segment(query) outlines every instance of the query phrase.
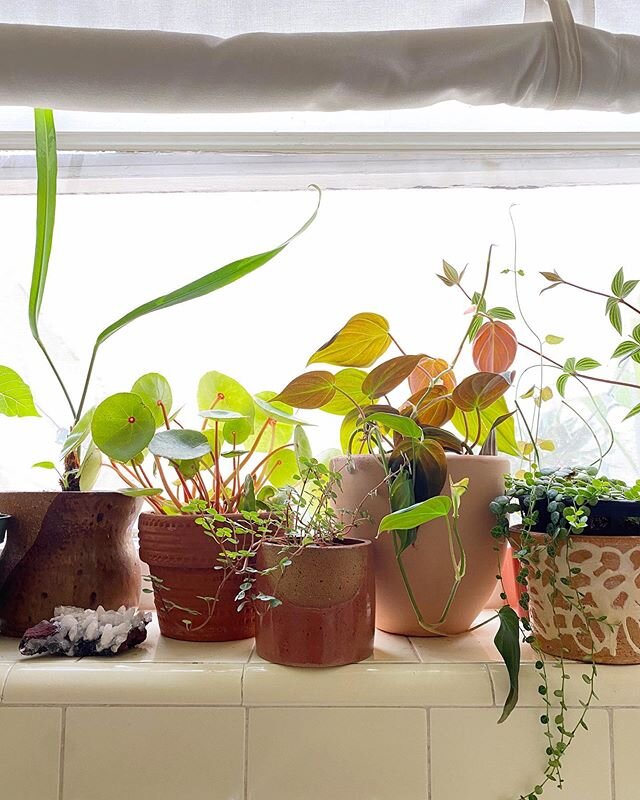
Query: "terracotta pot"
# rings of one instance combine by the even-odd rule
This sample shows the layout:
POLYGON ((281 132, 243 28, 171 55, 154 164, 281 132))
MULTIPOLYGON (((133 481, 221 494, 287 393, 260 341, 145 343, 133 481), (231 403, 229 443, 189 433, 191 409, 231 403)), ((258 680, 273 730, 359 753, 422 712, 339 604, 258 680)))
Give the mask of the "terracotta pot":
MULTIPOLYGON (((227 641, 252 637, 255 631, 253 611, 248 604, 241 612, 237 611, 238 603, 235 599, 242 579, 234 575, 223 582, 222 570, 213 569, 219 564, 220 547, 195 521, 195 517, 186 515, 167 516, 158 514, 142 513, 139 518, 140 558, 147 564, 154 579, 154 595, 161 634, 170 638, 191 641, 227 641)), ((229 522, 244 520, 240 515, 228 515, 229 522)))
MULTIPOLYGON (((552 604, 550 580, 555 570, 557 583, 563 578, 570 580, 572 588, 579 588, 584 595, 583 603, 595 617, 605 616, 607 625, 594 621, 589 625, 595 644, 595 662, 603 664, 640 664, 640 536, 596 536, 581 534, 572 538, 567 564, 566 543, 558 545, 554 571, 553 560, 546 554, 537 562, 541 573, 539 579, 533 574, 529 575, 530 617, 533 631, 543 652, 558 657, 562 652, 566 658, 584 661, 591 657, 591 637, 581 629, 581 615, 571 612, 568 602, 557 596, 552 604), (571 576, 569 569, 580 566, 581 573, 571 576)), ((533 534, 541 543, 545 540, 542 534, 533 534)), ((518 527, 511 530, 517 536, 518 527)))
MULTIPOLYGON (((375 602, 375 587, 372 546, 369 541, 346 539, 341 543, 330 546, 307 546, 292 558, 292 564, 286 568, 258 578, 257 589, 280 600, 282 605, 259 613, 256 620, 256 650, 258 655, 271 662, 290 666, 311 667, 338 666, 358 662, 372 655, 373 649, 375 602)), ((257 568, 263 569, 277 565, 283 554, 282 544, 263 543, 257 555, 257 568)))
POLYGON ((52 616, 56 605, 69 605, 95 609, 99 604, 108 609, 137 606, 140 586, 140 564, 134 548, 131 528, 142 501, 114 492, 0 492, 0 512, 10 515, 6 545, 0 559, 0 630, 4 635, 20 637, 28 627, 52 616))
MULTIPOLYGON (((447 454, 449 473, 454 482, 468 476, 469 487, 461 502, 459 529, 467 557, 467 571, 454 600, 446 621, 440 628, 443 633, 454 634, 467 630, 487 603, 495 587, 499 563, 503 557, 504 545, 496 542, 489 534, 496 522, 488 507, 491 500, 504 492, 503 475, 509 471, 509 463, 506 457, 447 454)), ((433 635, 420 627, 410 603, 396 561, 391 535, 384 533, 375 539, 380 519, 390 511, 387 485, 382 485, 371 498, 366 496, 384 479, 383 469, 376 457, 371 455, 359 455, 352 458, 349 465, 346 457, 333 458, 332 469, 342 472, 342 488, 335 503, 337 509, 356 509, 367 498, 362 506, 370 518, 357 526, 357 535, 373 541, 376 578, 376 627, 392 633, 415 636, 433 635)), ((419 528, 417 542, 403 553, 403 562, 420 611, 427 622, 437 621, 441 615, 454 580, 445 520, 435 520, 419 528)))

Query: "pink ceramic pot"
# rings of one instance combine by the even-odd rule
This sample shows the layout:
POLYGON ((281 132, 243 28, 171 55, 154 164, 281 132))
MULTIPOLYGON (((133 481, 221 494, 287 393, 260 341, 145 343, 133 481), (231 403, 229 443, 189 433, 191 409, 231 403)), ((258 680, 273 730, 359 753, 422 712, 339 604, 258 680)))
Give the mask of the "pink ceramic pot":
MULTIPOLYGON (((504 493, 504 474, 510 470, 507 457, 447 454, 449 473, 453 482, 469 477, 469 488, 462 499, 459 529, 467 557, 467 569, 445 623, 439 628, 443 633, 454 634, 467 631, 487 603, 496 585, 496 576, 503 558, 505 545, 494 540, 490 534, 496 520, 487 506, 495 497, 504 493)), ((390 510, 387 488, 385 484, 375 495, 366 499, 362 507, 371 518, 358 525, 354 534, 361 538, 373 540, 376 577, 376 627, 394 634, 417 636, 433 635, 420 627, 410 603, 396 561, 391 535, 384 532, 376 539, 379 522, 390 510)), ((445 520, 435 520, 419 528, 416 544, 404 551, 403 561, 421 613, 428 623, 439 620, 453 582, 453 572, 445 520)), ((342 473, 342 487, 335 504, 337 509, 354 510, 384 477, 383 467, 373 455, 358 455, 349 460, 345 456, 333 459, 331 468, 342 473)))

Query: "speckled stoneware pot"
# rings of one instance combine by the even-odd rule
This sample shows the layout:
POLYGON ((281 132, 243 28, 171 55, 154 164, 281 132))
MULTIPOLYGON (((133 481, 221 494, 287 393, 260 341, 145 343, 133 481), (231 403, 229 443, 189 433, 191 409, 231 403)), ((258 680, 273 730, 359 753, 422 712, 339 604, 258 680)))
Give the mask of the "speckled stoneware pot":
MULTIPOLYGON (((188 641, 227 641, 252 637, 255 631, 252 607, 248 603, 241 612, 237 611, 238 603, 235 599, 240 589, 241 578, 233 575, 222 583, 222 571, 214 569, 219 563, 220 548, 216 541, 206 535, 202 526, 197 524, 194 516, 142 513, 139 519, 140 557, 148 566, 153 579, 155 603, 161 634, 170 638, 188 641)), ((246 523, 241 515, 228 515, 227 520, 246 523)))
MULTIPOLYGON (((461 502, 459 529, 467 557, 467 569, 445 622, 440 629, 443 633, 456 634, 468 629, 486 605, 496 585, 497 567, 503 557, 504 547, 493 539, 490 533, 496 522, 488 506, 495 497, 504 493, 504 474, 510 470, 507 457, 447 454, 448 473, 453 481, 469 478, 469 486, 461 502), (496 546, 503 551, 496 554, 496 546)), ((397 564, 391 536, 385 532, 376 538, 379 522, 390 511, 389 498, 382 465, 374 455, 357 455, 348 460, 345 456, 332 459, 332 468, 342 474, 342 483, 334 506, 339 510, 352 511, 361 506, 369 517, 357 525, 357 535, 373 542, 376 582, 376 627, 394 634, 417 636, 432 636, 418 624, 397 564)), ((422 615, 429 622, 439 620, 454 581, 445 520, 434 520, 419 528, 416 542, 403 553, 403 563, 422 615)), ((446 486, 442 494, 449 493, 446 486)), ((345 519, 353 518, 347 513, 345 519)))
MULTIPOLYGON (((270 662, 291 666, 308 667, 328 667, 360 662, 373 654, 375 602, 375 584, 371 541, 346 539, 330 546, 309 545, 292 557, 292 564, 286 568, 258 578, 257 587, 263 592, 280 600, 282 605, 258 612, 256 620, 256 653, 270 662)), ((258 552, 257 567, 261 570, 277 565, 283 555, 282 544, 264 543, 258 552)))
MULTIPOLYGON (((607 624, 592 621, 590 626, 595 646, 594 661, 603 664, 640 664, 640 536, 596 536, 581 534, 573 537, 567 560, 566 544, 559 546, 555 562, 556 580, 567 579, 584 594, 583 604, 596 617, 605 616, 607 624), (572 567, 580 567, 580 574, 569 574, 572 567)), ((545 553, 539 562, 541 574, 539 578, 529 576, 530 617, 533 630, 543 652, 559 657, 563 649, 565 657, 581 661, 589 660, 591 656, 591 637, 586 633, 581 615, 574 612, 562 597, 557 597, 552 605, 550 580, 554 572, 553 562, 545 553)), ((543 543, 543 534, 534 534, 543 543)), ((517 537, 518 527, 511 530, 517 537)))
POLYGON ((74 606, 94 609, 101 604, 107 609, 137 606, 140 586, 140 565, 134 546, 131 530, 142 501, 116 492, 0 492, 0 513, 11 515, 7 527, 7 541, 0 560, 0 634, 21 637, 25 630, 44 619, 52 617, 55 606, 74 606))

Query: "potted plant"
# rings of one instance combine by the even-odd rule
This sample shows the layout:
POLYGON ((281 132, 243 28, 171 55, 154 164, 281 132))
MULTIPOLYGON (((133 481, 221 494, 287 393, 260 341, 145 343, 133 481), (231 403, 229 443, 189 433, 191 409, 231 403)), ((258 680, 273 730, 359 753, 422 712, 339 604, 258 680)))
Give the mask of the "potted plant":
POLYGON ((256 549, 255 573, 250 572, 241 589, 242 602, 247 596, 256 597, 256 653, 272 663, 302 667, 329 667, 358 662, 371 656, 373 651, 375 605, 375 585, 372 544, 370 540, 353 537, 352 533, 362 519, 359 511, 348 524, 341 521, 333 507, 342 476, 316 460, 303 458, 298 483, 286 491, 284 502, 275 501, 273 506, 279 522, 261 538, 256 549))
MULTIPOLYGON (((506 492, 491 503, 497 522, 492 534, 497 540, 510 540, 521 566, 517 579, 521 589, 519 602, 525 613, 520 620, 521 637, 539 654, 536 666, 540 676, 539 691, 547 707, 541 718, 548 741, 547 753, 548 761, 541 787, 549 783, 562 785, 562 758, 578 731, 587 728, 585 717, 596 695, 597 664, 640 664, 640 633, 639 590, 640 576, 640 481, 629 487, 622 481, 598 475, 595 467, 583 468, 543 469, 532 468, 519 478, 508 477, 506 492), (566 658, 584 663, 585 694, 580 714, 569 723, 566 714, 565 690, 568 678, 564 665, 566 658), (550 686, 546 654, 558 659, 560 679, 557 689, 550 686), (520 513, 522 523, 513 527, 509 521, 511 513, 520 513)), ((507 660, 512 685, 507 702, 512 708, 517 700, 519 653, 517 631, 510 630, 511 654, 507 660)))
MULTIPOLYGON (((92 374, 100 347, 113 335, 140 317, 208 294, 243 277, 275 257, 291 240, 267 252, 237 260, 169 293, 134 308, 100 332, 96 338, 79 399, 74 401, 39 332, 39 317, 44 295, 53 238, 56 200, 57 159, 55 130, 52 111, 40 109, 35 111, 36 155, 38 180, 37 197, 36 246, 28 308, 29 326, 70 408, 70 430, 62 451, 62 465, 59 470, 60 492, 0 491, 0 513, 10 515, 7 541, 0 563, 0 633, 20 637, 24 630, 43 619, 48 619, 56 605, 116 607, 137 604, 139 593, 139 565, 129 531, 139 509, 139 500, 124 493, 91 491, 102 465, 102 456, 92 436, 94 410, 86 408, 92 374)), ((0 368, 2 390, 0 413, 37 414, 28 386, 6 367, 0 368)), ((120 435, 125 439, 144 427, 138 417, 144 418, 148 429, 150 410, 138 406, 140 413, 124 425, 120 435)), ((38 466, 55 469, 55 463, 41 462, 38 466)))
POLYGON ((202 376, 197 392, 200 420, 198 428, 184 428, 180 413, 172 410, 172 393, 166 378, 157 374, 142 375, 129 392, 118 393, 102 401, 93 413, 91 428, 92 439, 133 495, 143 496, 152 509, 139 517, 140 556, 150 567, 150 578, 162 634, 173 638, 195 641, 217 641, 247 638, 254 634, 253 608, 248 604, 237 612, 236 599, 246 566, 254 559, 253 544, 274 525, 268 502, 277 489, 289 483, 297 471, 296 442, 302 441, 304 422, 293 415, 290 405, 270 402, 274 392, 262 392, 252 397, 241 384, 225 374, 213 371, 202 376))
MULTIPOLYGON (((489 256, 482 291, 471 295, 474 312, 451 362, 421 353, 408 355, 392 335, 386 318, 374 313, 357 313, 323 346, 312 355, 308 364, 325 363, 343 368, 335 374, 324 370, 309 371, 290 382, 277 398, 299 408, 318 408, 342 416, 341 441, 345 455, 334 460, 333 468, 344 475, 335 505, 346 513, 361 506, 370 518, 360 528, 360 536, 373 540, 376 567, 377 627, 393 633, 418 636, 459 633, 468 630, 494 590, 501 552, 497 553, 489 535, 493 521, 487 506, 497 492, 502 493, 503 476, 509 469, 508 459, 497 455, 497 449, 518 456, 513 420, 504 397, 511 384, 510 368, 516 353, 515 335, 501 319, 514 317, 506 308, 487 308, 485 297, 490 267, 489 256), (426 517, 407 530, 394 530, 389 537, 377 537, 382 517, 451 492, 449 488, 468 478, 468 489, 460 515, 458 542, 441 501, 438 509, 445 512, 432 517, 432 508, 421 506, 426 517), (471 342, 476 372, 458 381, 455 372, 464 345, 471 342), (388 396, 408 380, 409 393, 393 403, 388 396), (368 371, 393 344, 399 352, 368 371)), ((462 276, 446 263, 443 279, 458 282, 462 276)))

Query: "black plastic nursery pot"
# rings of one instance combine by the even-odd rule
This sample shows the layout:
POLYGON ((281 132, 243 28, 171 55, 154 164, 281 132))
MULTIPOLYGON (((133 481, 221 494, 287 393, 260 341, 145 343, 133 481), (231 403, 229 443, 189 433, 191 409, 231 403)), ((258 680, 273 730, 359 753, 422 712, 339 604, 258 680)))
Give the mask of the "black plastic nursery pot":
MULTIPOLYGON (((600 500, 595 506, 591 507, 591 512, 588 518, 587 526, 581 536, 587 535, 602 536, 640 536, 640 501, 618 500, 600 500)), ((535 501, 534 508, 538 513, 536 528, 540 531, 545 532, 551 523, 551 515, 547 507, 548 501, 545 497, 535 501)), ((523 514, 528 511, 528 504, 526 498, 518 498, 523 514)))

